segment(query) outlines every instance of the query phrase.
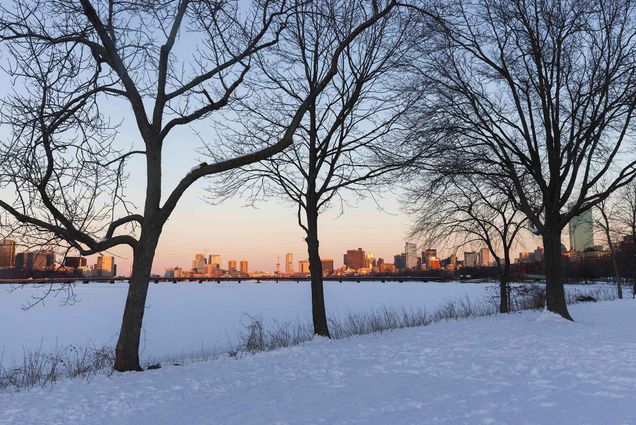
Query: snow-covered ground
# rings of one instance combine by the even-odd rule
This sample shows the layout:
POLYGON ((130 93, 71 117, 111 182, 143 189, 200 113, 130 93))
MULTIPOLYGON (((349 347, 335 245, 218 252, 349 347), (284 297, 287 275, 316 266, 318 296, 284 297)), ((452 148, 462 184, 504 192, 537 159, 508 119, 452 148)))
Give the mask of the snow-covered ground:
MULTIPOLYGON (((258 317, 268 322, 308 322, 311 318, 310 286, 308 282, 296 283, 213 283, 161 284, 151 285, 144 322, 142 353, 143 358, 195 357, 202 351, 224 353, 244 332, 250 316, 258 317)), ((127 284, 92 284, 86 285, 80 284, 75 287, 76 303, 72 305, 62 305, 67 298, 65 293, 49 296, 43 303, 25 311, 22 307, 42 295, 44 289, 27 286, 11 291, 5 286, 0 286, 0 345, 0 357, 5 366, 22 360, 24 350, 50 352, 68 345, 87 346, 114 345, 118 334, 127 290, 127 284)), ((493 285, 449 283, 382 283, 378 282, 348 283, 327 282, 325 289, 326 302, 329 314, 339 316, 382 308, 425 308, 430 312, 446 301, 467 297, 473 302, 483 302, 490 293, 487 288, 493 285)))
MULTIPOLYGON (((268 322, 311 322, 310 286, 308 282, 264 283, 244 283, 197 283, 175 284, 168 283, 151 285, 147 302, 142 345, 142 357, 145 361, 197 357, 202 353, 223 353, 238 342, 252 316, 268 322)), ((25 351, 47 353, 72 345, 77 347, 114 345, 118 334, 126 295, 127 283, 75 285, 76 303, 64 306, 67 293, 52 294, 41 303, 25 311, 23 307, 41 296, 46 288, 38 288, 28 285, 12 290, 6 286, 0 286, 0 363, 6 367, 22 361, 25 351)), ((400 309, 423 308, 431 312, 448 301, 468 298, 473 303, 488 302, 496 292, 495 284, 418 282, 390 283, 373 282, 349 283, 327 282, 325 286, 326 303, 329 315, 340 317, 349 314, 362 313, 381 308, 400 309)), ((568 286, 569 291, 578 287, 568 286)))
POLYGON ((297 424, 577 424, 636 424, 636 301, 619 301, 579 304, 571 307, 576 323, 534 311, 434 324, 430 326, 334 341, 318 340, 303 346, 250 356, 240 360, 229 359, 164 368, 156 371, 99 376, 90 382, 78 380, 59 383, 51 389, 38 389, 25 392, 0 394, 0 424, 34 424, 228 424, 244 425, 297 424))

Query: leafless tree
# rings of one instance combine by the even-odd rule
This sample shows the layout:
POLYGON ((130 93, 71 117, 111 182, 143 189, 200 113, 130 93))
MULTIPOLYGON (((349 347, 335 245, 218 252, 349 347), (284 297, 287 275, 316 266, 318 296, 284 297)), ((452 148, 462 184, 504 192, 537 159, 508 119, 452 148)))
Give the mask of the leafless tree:
MULTIPOLYGON (((636 161, 627 153, 633 142, 633 120, 636 103, 636 27, 634 23, 635 4, 628 0, 596 1, 566 0, 448 0, 436 14, 424 10, 421 15, 428 25, 436 25, 438 36, 434 53, 424 56, 414 66, 423 82, 437 89, 418 109, 441 131, 457 141, 455 149, 468 154, 469 160, 484 164, 482 178, 496 177, 509 179, 512 199, 528 219, 535 233, 542 237, 545 251, 546 299, 547 309, 571 320, 566 304, 562 278, 561 232, 572 218, 592 208, 616 190, 629 183, 636 173, 636 161), (602 179, 606 184, 595 191, 602 179)), ((424 48, 431 50, 429 42, 424 48)))
POLYGON ((455 251, 462 247, 478 245, 485 245, 495 260, 499 279, 500 313, 510 312, 509 299, 509 289, 511 277, 511 252, 518 240, 518 236, 526 224, 526 219, 509 197, 504 185, 499 185, 494 181, 487 181, 468 172, 468 168, 458 166, 458 158, 453 154, 449 161, 452 165, 446 164, 440 158, 436 159, 437 165, 434 170, 428 169, 417 178, 412 180, 405 201, 406 211, 415 217, 411 236, 417 236, 427 245, 439 244, 455 251))
POLYGON ((619 299, 623 299, 622 280, 618 264, 616 253, 616 243, 615 245, 617 230, 617 221, 616 223, 617 205, 614 203, 615 197, 608 197, 596 205, 595 209, 600 214, 600 218, 594 221, 601 230, 608 246, 608 249, 610 253, 615 282, 617 286, 617 295, 619 299))
POLYGON ((2 142, 1 185, 16 190, 12 200, 3 195, 0 206, 19 223, 60 238, 85 256, 121 245, 129 245, 133 252, 132 274, 116 351, 116 371, 141 370, 138 351, 150 273, 161 230, 186 190, 199 179, 262 160, 287 148, 308 107, 336 74, 339 56, 356 36, 381 19, 386 11, 374 9, 345 35, 331 53, 331 67, 322 80, 294 104, 288 120, 270 144, 218 159, 213 163, 202 162, 185 173, 172 190, 162 197, 163 148, 176 129, 205 120, 240 96, 242 84, 252 66, 252 56, 275 45, 289 20, 305 2, 278 0, 257 0, 249 7, 233 1, 190 0, 147 1, 83 0, 18 0, 0 10, 0 35, 11 65, 4 69, 16 84, 16 93, 5 102, 5 123, 12 126, 11 138, 2 142), (123 196, 125 161, 138 154, 145 159, 145 197, 140 211, 131 211, 123 196), (105 114, 106 105, 119 101, 128 107, 139 138, 129 149, 117 138, 116 128, 105 114))
POLYGON ((407 51, 408 17, 401 15, 394 0, 367 3, 338 0, 320 0, 306 3, 302 13, 291 19, 290 30, 283 34, 277 47, 258 55, 259 72, 248 83, 258 95, 241 104, 236 113, 242 123, 240 129, 232 129, 235 143, 230 149, 244 149, 244 141, 249 139, 253 149, 270 144, 288 121, 292 105, 312 92, 331 70, 333 53, 351 31, 372 16, 381 13, 382 18, 347 47, 341 56, 337 73, 308 109, 296 134, 291 148, 257 164, 252 164, 225 175, 221 192, 213 190, 213 199, 239 193, 254 203, 265 196, 287 199, 296 207, 298 224, 305 233, 311 274, 313 320, 315 333, 322 336, 329 336, 323 291, 323 272, 319 249, 319 215, 331 206, 344 207, 343 192, 348 192, 347 201, 367 193, 380 177, 403 166, 415 154, 401 148, 397 134, 403 131, 398 119, 411 101, 392 89, 407 51), (275 70, 269 63, 277 63, 275 70))
MULTIPOLYGON (((633 181, 618 191, 615 201, 614 220, 615 226, 620 232, 620 237, 630 236, 636 244, 636 181, 633 181)), ((632 270, 636 270, 636 255, 632 252, 631 266, 632 270)), ((633 280, 632 293, 632 297, 636 296, 636 279, 632 275, 633 280)))

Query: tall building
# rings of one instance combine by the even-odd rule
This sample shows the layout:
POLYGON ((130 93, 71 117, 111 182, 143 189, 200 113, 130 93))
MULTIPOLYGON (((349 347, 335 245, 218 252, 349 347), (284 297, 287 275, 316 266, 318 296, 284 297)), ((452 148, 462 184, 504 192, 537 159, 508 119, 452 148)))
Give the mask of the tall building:
POLYGON ((240 273, 243 274, 247 275, 248 273, 248 261, 246 260, 241 260, 240 263, 240 273))
POLYGON ((371 269, 373 266, 374 261, 374 257, 373 253, 367 252, 365 255, 365 268, 371 269))
POLYGON ((347 252, 344 256, 343 261, 345 265, 348 269, 357 270, 366 267, 366 252, 361 249, 363 248, 359 248, 356 250, 347 250, 347 252))
POLYGON ((192 262, 192 269, 195 273, 199 273, 202 274, 206 272, 206 265, 207 263, 204 254, 199 253, 195 255, 195 259, 192 262))
POLYGON ((394 267, 399 271, 404 271, 406 267, 405 254, 403 253, 394 256, 394 267))
POLYGON ((464 252, 464 267, 476 267, 478 264, 478 255, 476 252, 472 251, 470 252, 464 252))
POLYGON ((95 272, 98 277, 112 277, 116 275, 116 267, 114 257, 110 256, 97 256, 97 262, 95 266, 95 272))
POLYGON ((329 275, 333 273, 334 269, 334 263, 333 259, 326 258, 321 260, 322 267, 322 271, 323 275, 329 275))
POLYGON ((49 266, 53 266, 55 262, 55 255, 53 251, 49 250, 41 250, 37 251, 27 251, 23 253, 21 259, 20 256, 16 256, 16 263, 20 263, 22 269, 29 271, 41 271, 45 270, 49 266))
POLYGON ((308 260, 300 260, 298 263, 298 269, 300 274, 305 274, 303 275, 310 274, 310 264, 308 260))
POLYGON ((416 270, 418 261, 417 252, 417 245, 413 243, 407 242, 405 244, 405 266, 406 270, 416 270))
POLYGON ((285 267, 285 273, 288 274, 292 274, 294 273, 293 262, 293 253, 287 253, 285 257, 286 258, 285 267))
POLYGON ((236 272, 237 270, 237 261, 235 260, 229 260, 228 263, 228 271, 232 272, 236 272))
POLYGON ((209 255, 208 262, 208 264, 215 266, 215 267, 218 271, 221 267, 222 262, 221 255, 217 254, 211 254, 213 255, 209 255))
POLYGON ((0 268, 15 268, 16 246, 16 241, 7 239, 2 239, 0 242, 0 268))
POLYGON ((593 227, 593 217, 591 209, 575 217, 570 221, 569 226, 570 249, 580 252, 582 252, 586 249, 594 246, 593 227))
POLYGON ((63 262, 63 266, 70 268, 76 269, 81 267, 85 267, 87 266, 87 262, 86 258, 82 257, 70 256, 65 257, 65 258, 63 262))
POLYGON ((490 265, 490 252, 488 248, 481 248, 479 252, 479 262, 481 266, 486 267, 490 265))

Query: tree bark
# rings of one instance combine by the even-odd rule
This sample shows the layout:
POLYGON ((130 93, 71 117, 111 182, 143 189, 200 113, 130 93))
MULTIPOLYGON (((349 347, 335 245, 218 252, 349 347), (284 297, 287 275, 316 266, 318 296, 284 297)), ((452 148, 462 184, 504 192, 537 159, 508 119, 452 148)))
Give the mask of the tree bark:
POLYGON ((152 266, 159 237, 159 231, 145 238, 141 238, 138 248, 134 251, 133 267, 120 331, 116 349, 114 369, 121 372, 130 371, 142 371, 139 356, 139 350, 142 326, 146 300, 152 266))
POLYGON ((561 244, 561 230, 557 227, 552 229, 549 228, 543 235, 544 253, 544 263, 546 279, 546 306, 547 310, 556 313, 569 320, 573 320, 568 311, 563 283, 561 244))
POLYGON ((314 328, 314 334, 330 338, 326 313, 324 297, 323 275, 322 264, 319 252, 318 225, 318 214, 317 207, 308 204, 306 213, 307 217, 307 236, 306 240, 310 265, 312 302, 312 313, 314 328))
POLYGON ((500 305, 499 309, 500 313, 510 313, 509 293, 510 271, 510 262, 509 255, 505 255, 503 270, 501 270, 499 274, 500 288, 500 305))

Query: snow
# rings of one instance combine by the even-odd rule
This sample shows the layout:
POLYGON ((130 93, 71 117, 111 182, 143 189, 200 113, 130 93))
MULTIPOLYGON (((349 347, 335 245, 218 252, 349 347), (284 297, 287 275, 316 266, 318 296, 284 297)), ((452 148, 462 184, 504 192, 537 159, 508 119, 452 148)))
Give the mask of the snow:
MULTIPOLYGON (((267 322, 309 322, 311 318, 310 283, 244 283, 188 283, 180 284, 164 283, 151 285, 146 306, 142 347, 142 358, 156 360, 178 357, 195 357, 203 351, 221 353, 236 344, 251 316, 260 318, 267 322)), ((72 305, 62 305, 67 298, 65 292, 54 294, 45 299, 44 303, 25 311, 22 307, 43 294, 44 289, 27 285, 11 291, 0 285, 0 323, 11 323, 11 326, 0 326, 0 363, 6 366, 22 360, 24 350, 50 352, 68 345, 98 347, 115 344, 119 330, 126 296, 127 284, 91 283, 87 285, 79 284, 75 287, 76 303, 72 305)), ((491 285, 456 283, 388 283, 374 282, 348 283, 326 282, 325 294, 328 313, 336 316, 366 312, 382 307, 397 308, 424 308, 431 311, 446 301, 467 298, 474 302, 483 302, 491 285)))
POLYGON ((99 376, 88 382, 79 380, 62 382, 49 389, 38 389, 27 392, 0 394, 0 424, 135 424, 139 425, 186 424, 262 425, 277 424, 370 424, 636 424, 636 301, 630 300, 580 304, 569 307, 577 322, 536 319, 547 316, 535 311, 442 323, 423 327, 333 341, 320 339, 306 345, 234 360, 229 359, 169 367, 154 371, 99 376))
MULTIPOLYGON (((311 319, 311 296, 309 282, 261 283, 193 283, 176 284, 168 283, 151 284, 146 306, 141 354, 143 361, 158 361, 177 358, 196 358, 202 354, 222 353, 236 345, 251 317, 258 317, 268 324, 294 322, 308 323, 311 319)), ((71 305, 64 305, 67 292, 54 293, 32 308, 24 311, 24 306, 41 297, 46 288, 37 288, 29 284, 13 290, 5 286, 0 286, 0 323, 11 323, 11 326, 0 326, 0 365, 8 367, 22 360, 25 351, 50 353, 71 345, 79 347, 115 345, 126 298, 127 284, 90 283, 76 285, 74 291, 77 302, 71 305)), ((386 307, 392 309, 426 309, 429 313, 450 300, 468 299, 473 303, 484 302, 496 292, 496 284, 433 282, 364 282, 358 283, 325 282, 325 293, 328 315, 339 317, 386 307)), ((580 286, 568 286, 567 290, 576 290, 580 286)))

